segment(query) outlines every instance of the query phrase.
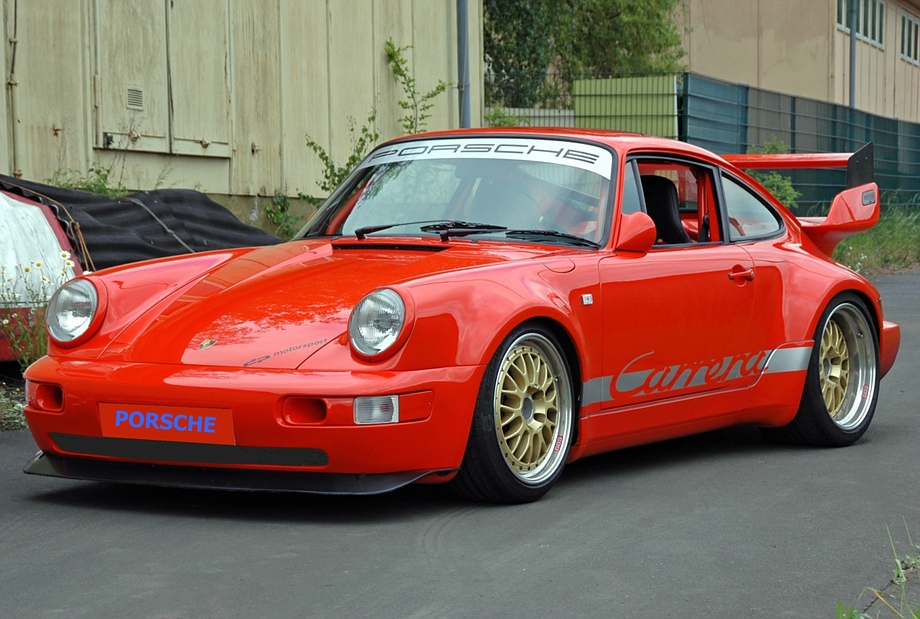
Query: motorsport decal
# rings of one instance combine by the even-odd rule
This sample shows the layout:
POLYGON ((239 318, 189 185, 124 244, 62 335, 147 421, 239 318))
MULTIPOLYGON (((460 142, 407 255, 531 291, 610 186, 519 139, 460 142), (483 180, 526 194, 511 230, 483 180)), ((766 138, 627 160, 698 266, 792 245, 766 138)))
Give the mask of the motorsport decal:
POLYGON ((414 141, 380 148, 364 160, 360 168, 389 163, 426 159, 495 159, 529 161, 543 163, 554 163, 591 171, 609 180, 612 173, 613 157, 610 151, 597 146, 561 140, 502 137, 492 138, 470 138, 414 141))
POLYGON ((103 436, 108 437, 167 441, 235 445, 232 411, 228 409, 203 408, 159 405, 146 405, 111 403, 99 403, 99 410, 103 436))
POLYGON ((322 339, 290 347, 275 352, 251 359, 243 364, 244 368, 261 363, 272 358, 300 350, 308 349, 320 345, 324 344, 328 341, 328 337, 322 339))
POLYGON ((807 369, 813 347, 811 343, 799 346, 749 353, 741 353, 723 358, 689 362, 676 365, 652 367, 648 369, 637 369, 643 365, 642 361, 654 356, 654 351, 640 355, 628 363, 616 377, 609 376, 593 379, 584 383, 583 405, 648 395, 675 392, 675 396, 683 390, 698 387, 714 387, 724 386, 739 378, 780 372, 803 371, 807 369))

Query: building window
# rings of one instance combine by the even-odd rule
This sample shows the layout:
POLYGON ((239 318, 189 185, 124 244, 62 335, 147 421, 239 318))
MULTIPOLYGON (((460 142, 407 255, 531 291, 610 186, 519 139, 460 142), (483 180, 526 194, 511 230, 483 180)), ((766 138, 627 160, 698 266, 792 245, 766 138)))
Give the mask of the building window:
POLYGON ((885 13, 885 0, 837 0, 837 27, 849 34, 850 11, 852 2, 856 2, 856 37, 881 48, 884 47, 885 13))
POLYGON ((906 12, 901 12, 901 45, 900 52, 901 58, 915 64, 920 64, 920 18, 906 12))

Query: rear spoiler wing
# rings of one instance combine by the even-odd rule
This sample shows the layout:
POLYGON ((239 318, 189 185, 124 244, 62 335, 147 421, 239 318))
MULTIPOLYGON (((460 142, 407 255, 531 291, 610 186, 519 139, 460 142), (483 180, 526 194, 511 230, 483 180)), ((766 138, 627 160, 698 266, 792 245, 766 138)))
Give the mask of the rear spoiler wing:
POLYGON ((874 147, 873 143, 868 143, 854 153, 789 154, 746 154, 726 155, 722 157, 740 169, 788 169, 847 168, 847 189, 874 182, 874 147))
POLYGON ((846 189, 835 197, 826 217, 798 217, 803 231, 826 255, 831 256, 836 246, 846 237, 869 229, 877 223, 880 210, 878 188, 874 180, 874 146, 870 142, 854 153, 806 154, 757 154, 723 155, 724 159, 736 166, 745 169, 786 169, 847 168, 846 189))

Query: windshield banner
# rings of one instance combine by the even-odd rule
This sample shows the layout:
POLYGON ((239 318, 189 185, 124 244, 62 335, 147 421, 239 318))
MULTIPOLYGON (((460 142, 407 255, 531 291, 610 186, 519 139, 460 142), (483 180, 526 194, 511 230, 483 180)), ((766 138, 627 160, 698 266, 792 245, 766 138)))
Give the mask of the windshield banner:
POLYGON ((610 151, 603 148, 583 143, 560 140, 496 136, 492 138, 449 138, 407 142, 382 146, 363 161, 360 168, 396 162, 427 159, 498 159, 553 163, 583 169, 597 174, 609 180, 612 173, 613 157, 610 151))

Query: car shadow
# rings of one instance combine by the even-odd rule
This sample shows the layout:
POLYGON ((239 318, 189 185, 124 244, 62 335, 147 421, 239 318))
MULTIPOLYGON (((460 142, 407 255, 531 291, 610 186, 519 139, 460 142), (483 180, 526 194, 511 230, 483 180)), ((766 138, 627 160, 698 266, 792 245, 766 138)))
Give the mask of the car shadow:
POLYGON ((62 506, 197 518, 283 523, 288 522, 344 523, 381 522, 470 505, 441 486, 413 485, 380 495, 324 495, 288 492, 261 492, 257 491, 192 489, 95 482, 81 482, 69 488, 33 495, 32 500, 62 506))
POLYGON ((766 438, 757 427, 749 426, 737 426, 701 434, 618 450, 582 459, 566 468, 562 482, 588 483, 600 478, 611 480, 619 476, 640 474, 645 471, 678 468, 686 465, 690 466, 712 460, 726 460, 737 458, 745 458, 788 451, 801 451, 802 447, 778 444, 766 438))

